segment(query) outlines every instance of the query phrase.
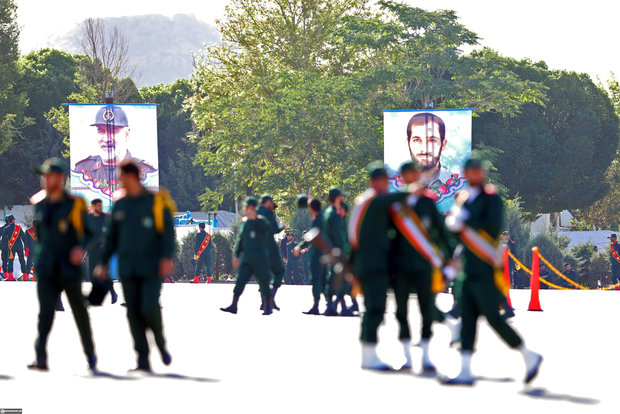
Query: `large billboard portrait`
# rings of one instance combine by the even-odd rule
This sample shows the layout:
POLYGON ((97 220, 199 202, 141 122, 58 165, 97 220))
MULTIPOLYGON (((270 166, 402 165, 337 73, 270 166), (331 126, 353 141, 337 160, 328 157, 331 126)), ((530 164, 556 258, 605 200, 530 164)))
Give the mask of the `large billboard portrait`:
POLYGON ((71 192, 84 198, 89 202, 97 198, 101 199, 106 210, 110 208, 114 193, 119 187, 117 166, 124 160, 133 159, 140 169, 142 183, 150 190, 157 191, 159 186, 159 177, 157 143, 156 105, 117 105, 113 104, 97 105, 71 105, 69 108, 70 140, 71 192))
POLYGON ((438 209, 443 212, 448 211, 454 203, 455 193, 463 189, 466 183, 462 176, 462 167, 467 158, 471 156, 472 142, 472 109, 451 109, 449 110, 420 110, 384 111, 384 160, 390 176, 390 188, 394 191, 401 189, 402 181, 398 172, 401 164, 406 161, 415 160, 425 168, 424 177, 435 197, 438 209))

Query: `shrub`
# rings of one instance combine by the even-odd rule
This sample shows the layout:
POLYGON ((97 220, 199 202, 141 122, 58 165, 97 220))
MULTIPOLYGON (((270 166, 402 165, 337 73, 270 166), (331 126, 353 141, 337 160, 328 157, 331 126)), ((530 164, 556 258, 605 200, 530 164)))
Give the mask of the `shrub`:
POLYGON ((175 255, 175 265, 173 273, 173 278, 176 280, 181 280, 193 278, 194 266, 193 262, 195 238, 198 231, 192 231, 183 237, 175 255))
POLYGON ((213 276, 215 276, 216 280, 227 280, 226 276, 231 275, 235 273, 232 267, 232 263, 234 244, 234 240, 232 234, 226 236, 221 233, 216 233, 212 236, 211 243, 213 243, 214 250, 212 268, 213 276))
POLYGON ((592 255, 591 262, 591 269, 592 279, 596 281, 597 285, 600 280, 602 288, 611 284, 611 269, 610 256, 608 252, 599 252, 592 255))

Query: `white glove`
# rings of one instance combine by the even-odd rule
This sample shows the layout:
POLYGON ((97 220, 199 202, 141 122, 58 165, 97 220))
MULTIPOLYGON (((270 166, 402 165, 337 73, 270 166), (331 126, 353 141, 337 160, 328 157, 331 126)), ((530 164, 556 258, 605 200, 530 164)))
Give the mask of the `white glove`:
POLYGON ((446 265, 443 269, 443 273, 447 280, 451 281, 455 279, 456 278, 458 273, 456 268, 450 265, 446 265))

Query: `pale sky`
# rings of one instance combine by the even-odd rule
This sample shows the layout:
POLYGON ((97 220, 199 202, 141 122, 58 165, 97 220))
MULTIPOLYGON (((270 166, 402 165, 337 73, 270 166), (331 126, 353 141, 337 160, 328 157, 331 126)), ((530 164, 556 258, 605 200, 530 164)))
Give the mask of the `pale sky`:
MULTIPOLYGON (((606 79, 611 71, 620 72, 620 54, 618 48, 620 29, 620 3, 616 0, 591 0, 585 1, 559 0, 405 0, 409 4, 429 10, 450 9, 457 11, 462 23, 481 37, 483 45, 496 49, 505 56, 545 61, 553 69, 564 69, 587 73, 606 79)), ((22 28, 21 39, 21 50, 25 52, 45 46, 47 39, 52 35, 68 31, 76 24, 89 17, 115 17, 145 14, 161 14, 169 16, 176 14, 193 14, 199 19, 212 24, 217 17, 222 17, 227 0, 151 0, 147 2, 132 0, 61 0, 57 1, 41 0, 17 0, 18 10, 18 20, 22 28)))

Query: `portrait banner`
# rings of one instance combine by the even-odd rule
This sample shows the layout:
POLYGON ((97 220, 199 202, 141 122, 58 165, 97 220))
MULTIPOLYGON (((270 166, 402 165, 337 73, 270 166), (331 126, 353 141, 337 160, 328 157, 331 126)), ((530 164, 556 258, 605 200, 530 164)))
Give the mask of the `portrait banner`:
POLYGON ((119 171, 117 167, 122 161, 132 159, 140 169, 140 180, 149 190, 157 191, 159 187, 159 172, 158 165, 156 104, 121 104, 90 105, 70 104, 69 109, 71 185, 71 193, 82 196, 89 203, 94 199, 101 199, 105 212, 110 210, 115 192, 121 187, 118 180, 119 171))
POLYGON ((400 190, 403 183, 398 171, 404 162, 414 160, 424 168, 423 178, 434 194, 438 209, 443 212, 448 211, 454 203, 455 194, 467 185, 462 176, 462 168, 465 161, 472 155, 472 109, 448 109, 446 110, 408 110, 384 111, 384 160, 390 179, 390 191, 400 190))

